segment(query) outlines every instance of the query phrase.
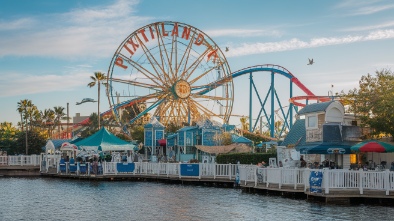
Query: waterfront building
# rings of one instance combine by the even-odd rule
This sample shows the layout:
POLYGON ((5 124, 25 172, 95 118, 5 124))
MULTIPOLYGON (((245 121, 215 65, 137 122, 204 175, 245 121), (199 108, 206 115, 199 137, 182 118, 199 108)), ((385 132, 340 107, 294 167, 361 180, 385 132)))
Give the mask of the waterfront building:
POLYGON ((354 118, 352 120, 350 115, 346 115, 344 106, 338 101, 331 101, 329 102, 315 103, 306 106, 298 112, 297 120, 296 121, 281 145, 290 148, 295 148, 301 155, 306 155, 304 159, 311 164, 320 163, 326 159, 335 162, 335 168, 350 168, 350 165, 356 163, 356 155, 350 151, 350 147, 361 141, 361 131, 354 118))

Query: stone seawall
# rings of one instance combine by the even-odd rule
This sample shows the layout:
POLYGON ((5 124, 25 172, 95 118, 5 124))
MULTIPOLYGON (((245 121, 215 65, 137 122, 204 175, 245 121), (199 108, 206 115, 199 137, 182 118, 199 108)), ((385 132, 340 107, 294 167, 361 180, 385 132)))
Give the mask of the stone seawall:
POLYGON ((23 177, 40 176, 40 167, 38 166, 0 166, 0 176, 3 177, 23 177))

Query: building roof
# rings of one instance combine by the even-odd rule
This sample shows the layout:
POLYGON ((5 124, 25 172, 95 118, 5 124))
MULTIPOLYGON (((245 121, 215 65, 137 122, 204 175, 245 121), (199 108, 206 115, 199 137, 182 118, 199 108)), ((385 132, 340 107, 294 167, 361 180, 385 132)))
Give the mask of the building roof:
POLYGON ((251 144, 254 142, 249 139, 242 136, 237 135, 235 134, 231 134, 232 142, 235 143, 244 143, 251 144))
POLYGON ((324 102, 311 104, 307 105, 301 109, 298 113, 298 115, 304 115, 308 113, 312 113, 317 112, 326 111, 327 107, 332 103, 336 101, 331 101, 329 102, 324 102))
POLYGON ((245 144, 238 144, 234 143, 229 145, 223 146, 212 146, 196 145, 196 148, 206 153, 213 154, 222 154, 232 152, 243 153, 252 151, 251 147, 245 144))
POLYGON ((291 128, 291 129, 287 135, 284 140, 281 144, 281 146, 285 146, 292 145, 300 144, 301 145, 305 143, 306 137, 305 119, 298 119, 291 128))
POLYGON ((144 128, 157 128, 161 129, 166 127, 161 123, 159 121, 156 117, 152 117, 152 118, 149 123, 144 126, 144 128))
POLYGON ((179 132, 191 130, 198 129, 198 126, 188 126, 184 127, 178 130, 177 132, 179 132))

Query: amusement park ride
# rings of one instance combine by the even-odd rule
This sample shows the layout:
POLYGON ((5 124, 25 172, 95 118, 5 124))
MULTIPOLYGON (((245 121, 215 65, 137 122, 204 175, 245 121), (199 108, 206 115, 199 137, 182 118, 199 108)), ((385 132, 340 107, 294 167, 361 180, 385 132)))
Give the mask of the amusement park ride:
MULTIPOLYGON (((298 108, 306 105, 309 100, 314 100, 318 102, 331 100, 326 96, 316 96, 289 71, 285 68, 278 65, 269 64, 253 66, 232 72, 225 56, 221 49, 211 38, 202 31, 192 26, 180 22, 164 21, 147 25, 131 33, 119 46, 112 58, 107 75, 107 93, 110 110, 101 114, 104 115, 113 114, 119 124, 123 126, 134 123, 148 114, 156 117, 164 125, 171 123, 178 125, 190 124, 206 118, 224 123, 228 123, 232 114, 234 99, 234 80, 242 76, 249 76, 249 131, 255 131, 259 122, 252 119, 264 119, 267 123, 271 137, 279 136, 274 131, 275 117, 278 113, 283 121, 283 130, 292 128, 294 114, 298 113, 298 108), (290 89, 286 103, 280 101, 275 85, 275 77, 279 75, 285 77, 289 82, 290 89), (263 75, 269 77, 270 85, 265 96, 260 96, 259 90, 260 84, 252 78, 257 75, 263 75), (297 87, 306 95, 298 96, 293 96, 293 86, 297 87), (260 106, 257 116, 253 116, 252 107, 260 106), (134 111, 134 115, 126 117, 126 112, 134 111), (258 98, 254 104, 252 98, 258 98)), ((313 65, 313 58, 309 63, 313 65)), ((224 50, 228 52, 228 47, 224 50)))

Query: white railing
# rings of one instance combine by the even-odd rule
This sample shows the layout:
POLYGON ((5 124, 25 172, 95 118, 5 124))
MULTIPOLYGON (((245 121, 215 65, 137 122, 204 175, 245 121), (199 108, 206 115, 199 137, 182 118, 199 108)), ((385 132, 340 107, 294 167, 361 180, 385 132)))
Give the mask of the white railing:
MULTIPOLYGON (((118 172, 118 162, 104 162, 101 164, 102 170, 102 175, 114 175, 128 173, 128 174, 141 175, 171 176, 177 176, 181 177, 181 163, 162 163, 140 162, 134 162, 134 170, 127 172, 118 172)), ((239 165, 240 169, 242 165, 232 164, 198 164, 198 175, 185 175, 189 177, 201 179, 201 177, 207 177, 216 179, 219 178, 227 178, 230 180, 235 180, 237 175, 237 168, 239 165)), ((60 157, 54 156, 45 156, 45 167, 40 171, 44 172, 48 172, 48 168, 53 166, 57 168, 57 173, 62 174, 71 174, 72 172, 69 167, 69 163, 67 163, 60 165, 60 157)), ((77 168, 76 175, 91 175, 90 166, 89 162, 87 164, 86 173, 81 174, 79 166, 77 168)), ((241 175, 240 171, 238 171, 241 175)))
POLYGON ((359 190, 360 194, 364 194, 364 190, 372 190, 385 191, 388 196, 390 191, 394 191, 394 172, 388 170, 382 171, 369 171, 337 170, 330 170, 326 169, 320 170, 315 170, 295 168, 259 168, 256 166, 251 165, 247 166, 243 164, 240 168, 240 179, 243 184, 254 183, 255 186, 260 185, 265 185, 268 187, 272 184, 277 184, 279 189, 283 188, 283 185, 289 185, 297 189, 297 187, 304 187, 305 190, 310 187, 310 182, 311 171, 323 173, 321 187, 325 194, 329 194, 330 190, 340 189, 343 190, 359 190))
POLYGON ((0 156, 0 165, 8 165, 8 156, 0 156))
MULTIPOLYGON (((263 186, 270 187, 274 183, 276 188, 282 189, 291 187, 295 189, 302 188, 306 191, 310 188, 311 172, 317 172, 322 175, 320 190, 326 194, 329 194, 330 190, 358 190, 361 195, 367 190, 385 191, 386 195, 389 195, 390 191, 394 191, 394 172, 388 170, 382 171, 374 171, 334 170, 324 169, 322 170, 298 168, 260 168, 254 165, 228 164, 193 164, 198 166, 190 167, 195 171, 190 174, 184 174, 184 170, 181 171, 181 163, 164 163, 134 162, 134 170, 118 172, 118 162, 102 162, 102 175, 116 175, 125 173, 135 175, 164 176, 185 177, 199 179, 201 178, 239 180, 241 185, 263 186)), ((55 156, 47 157, 46 172, 48 168, 56 164, 59 168, 59 159, 55 156)), ((81 175, 91 175, 90 164, 87 164, 86 172, 81 175)), ((59 174, 70 173, 63 168, 63 171, 57 170, 59 174)), ((22 158, 17 162, 31 162, 22 158)), ((75 174, 80 175, 78 170, 75 174)))
POLYGON ((0 156, 0 165, 9 166, 39 166, 40 164, 40 155, 20 155, 12 156, 14 155, 11 155, 7 156, 0 156))

